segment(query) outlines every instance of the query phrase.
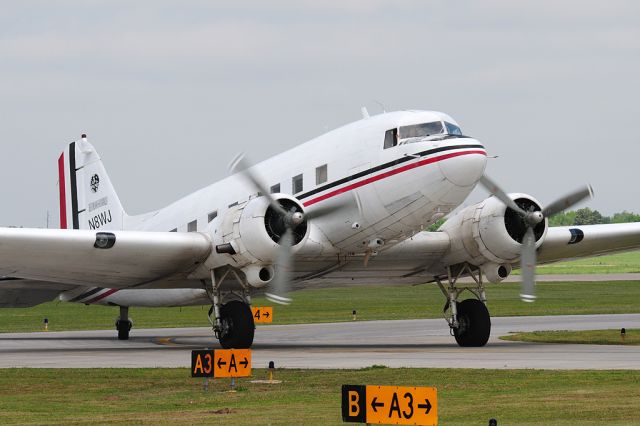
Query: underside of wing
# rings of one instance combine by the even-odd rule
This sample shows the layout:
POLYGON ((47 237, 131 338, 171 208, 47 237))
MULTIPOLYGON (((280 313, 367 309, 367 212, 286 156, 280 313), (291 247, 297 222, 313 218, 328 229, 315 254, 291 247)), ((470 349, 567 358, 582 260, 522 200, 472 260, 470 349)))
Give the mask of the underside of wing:
POLYGON ((139 286, 155 281, 168 279, 178 276, 185 276, 203 262, 211 252, 211 241, 207 235, 198 233, 120 231, 101 232, 81 230, 26 229, 20 228, 0 228, 0 277, 25 279, 74 285, 99 286, 114 288, 123 288, 139 286))
POLYGON ((449 248, 450 244, 449 236, 443 232, 422 232, 378 253, 373 252, 369 255, 353 256, 328 263, 317 272, 306 275, 297 275, 298 286, 315 285, 341 285, 374 283, 395 284, 418 284, 433 280, 434 274, 434 268, 440 272, 439 261, 449 248))

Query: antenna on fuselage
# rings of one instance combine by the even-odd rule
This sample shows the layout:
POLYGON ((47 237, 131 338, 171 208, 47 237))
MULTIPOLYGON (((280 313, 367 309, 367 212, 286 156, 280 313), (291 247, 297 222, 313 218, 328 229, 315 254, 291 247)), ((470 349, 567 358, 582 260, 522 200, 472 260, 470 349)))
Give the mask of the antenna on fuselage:
POLYGON ((384 114, 385 112, 386 114, 386 108, 384 104, 376 100, 373 100, 373 102, 377 104, 382 108, 384 114))
POLYGON ((361 112, 363 119, 368 119, 370 116, 368 111, 366 107, 364 106, 361 107, 361 112))

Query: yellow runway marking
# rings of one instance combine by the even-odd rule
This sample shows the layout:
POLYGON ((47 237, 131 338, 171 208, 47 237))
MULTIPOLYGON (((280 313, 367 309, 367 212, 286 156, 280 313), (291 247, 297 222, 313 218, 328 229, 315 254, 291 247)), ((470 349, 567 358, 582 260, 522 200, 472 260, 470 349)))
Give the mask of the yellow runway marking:
POLYGON ((177 346, 177 345, 174 341, 173 343, 173 339, 169 337, 165 337, 161 338, 156 338, 154 343, 167 346, 177 346))

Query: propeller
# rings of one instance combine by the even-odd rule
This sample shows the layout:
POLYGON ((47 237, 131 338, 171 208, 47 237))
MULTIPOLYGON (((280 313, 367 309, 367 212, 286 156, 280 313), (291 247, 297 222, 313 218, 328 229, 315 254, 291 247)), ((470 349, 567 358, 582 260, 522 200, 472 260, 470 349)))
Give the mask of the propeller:
MULTIPOLYGON (((270 207, 274 209, 282 222, 285 229, 278 241, 279 247, 275 257, 275 264, 276 274, 270 286, 270 292, 264 294, 267 299, 275 303, 287 305, 293 301, 288 295, 290 288, 290 276, 293 265, 293 254, 292 249, 295 244, 295 229, 304 223, 331 214, 344 206, 338 205, 326 207, 318 207, 308 213, 301 212, 295 205, 287 209, 277 200, 273 197, 268 189, 250 168, 249 163, 245 160, 244 153, 239 153, 229 165, 229 173, 239 173, 258 192, 268 200, 270 207)), ((303 205, 299 201, 298 206, 303 205)))
POLYGON ((530 209, 526 210, 517 205, 495 182, 485 175, 480 178, 480 183, 492 194, 520 216, 527 228, 522 240, 522 246, 520 255, 522 280, 520 298, 526 302, 534 302, 536 298, 535 293, 535 271, 537 254, 535 245, 536 243, 534 228, 545 219, 571 207, 588 197, 593 197, 593 191, 591 186, 587 185, 568 194, 551 203, 546 207, 540 211, 536 211, 532 205, 530 209))

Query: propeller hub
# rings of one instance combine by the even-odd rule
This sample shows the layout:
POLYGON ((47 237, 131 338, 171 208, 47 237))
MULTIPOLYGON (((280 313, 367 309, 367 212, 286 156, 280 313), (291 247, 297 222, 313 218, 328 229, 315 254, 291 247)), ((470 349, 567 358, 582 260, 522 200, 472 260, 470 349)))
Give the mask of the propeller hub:
POLYGON ((527 214, 526 220, 531 227, 535 227, 537 224, 541 223, 544 219, 543 213, 539 211, 535 211, 527 214))
POLYGON ((290 218, 290 222, 293 227, 296 227, 303 223, 305 218, 304 217, 303 213, 299 212, 294 212, 291 216, 290 218))

